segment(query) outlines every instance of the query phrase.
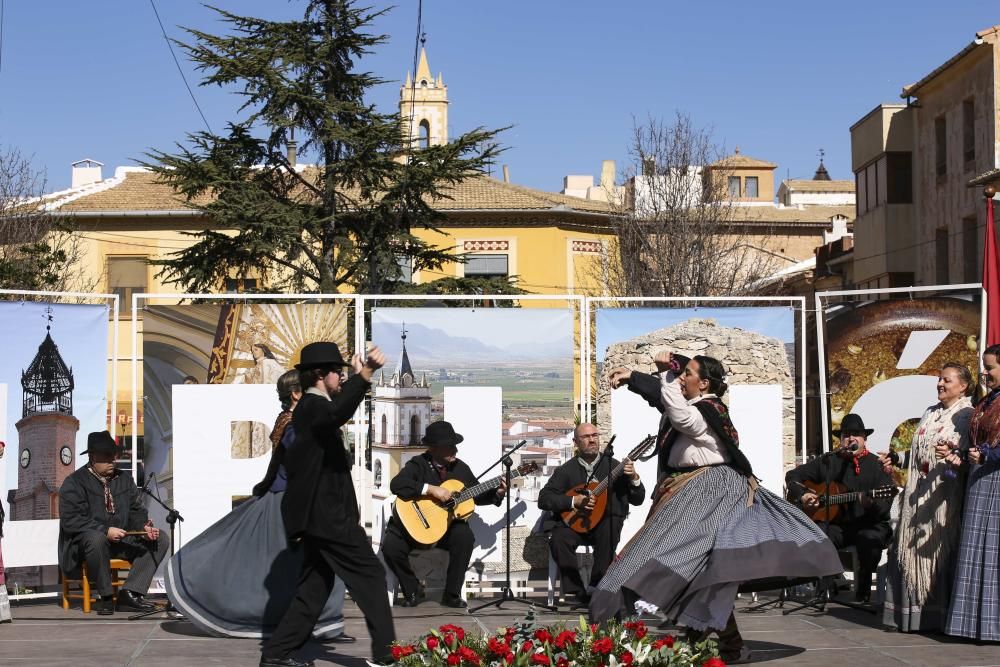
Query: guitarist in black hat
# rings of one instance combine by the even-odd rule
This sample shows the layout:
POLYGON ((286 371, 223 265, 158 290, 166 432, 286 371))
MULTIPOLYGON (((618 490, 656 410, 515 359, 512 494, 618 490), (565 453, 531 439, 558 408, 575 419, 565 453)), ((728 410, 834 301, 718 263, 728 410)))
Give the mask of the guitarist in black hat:
MULTIPOLYGON (((820 508, 824 496, 808 489, 804 483, 825 484, 827 479, 844 486, 850 492, 861 492, 893 486, 893 479, 884 471, 878 456, 867 450, 866 439, 874 430, 866 428, 860 415, 852 413, 844 417, 839 428, 831 432, 840 439, 840 447, 830 455, 815 458, 786 473, 786 484, 789 500, 797 502, 809 513, 820 508)), ((817 522, 838 549, 853 545, 857 549, 859 561, 859 581, 856 587, 856 597, 866 603, 870 595, 871 577, 881 557, 881 552, 889 545, 892 535, 890 520, 891 497, 873 498, 862 493, 858 500, 841 505, 836 519, 827 526, 824 521, 817 522)))
POLYGON ((141 493, 130 474, 118 470, 115 466, 118 450, 116 443, 107 430, 88 434, 88 464, 69 475, 59 489, 59 515, 60 527, 58 543, 60 568, 65 574, 77 571, 83 562, 87 563, 88 577, 99 596, 96 606, 98 615, 114 614, 113 591, 110 564, 112 557, 127 560, 132 564, 127 580, 118 594, 117 609, 121 611, 148 611, 155 607, 143 599, 152 581, 153 575, 169 549, 169 538, 154 527, 148 516, 141 493), (127 531, 143 534, 128 536, 127 531))
POLYGON ((296 595, 274 633, 262 648, 261 666, 308 667, 314 663, 296 660, 290 655, 306 643, 335 583, 335 575, 341 578, 364 615, 371 639, 374 662, 391 663, 391 645, 395 638, 393 621, 388 603, 384 569, 372 550, 368 538, 360 524, 360 515, 351 474, 352 462, 341 435, 341 429, 352 417, 368 390, 373 372, 384 364, 386 356, 376 347, 370 348, 366 361, 356 354, 350 363, 356 373, 348 380, 342 381, 343 368, 348 365, 334 342, 317 342, 304 346, 296 369, 300 371, 300 385, 305 391, 293 414, 292 422, 296 436, 295 447, 286 452, 287 487, 282 503, 282 515, 289 539, 301 542, 305 557, 296 595))
MULTIPOLYGON (((458 480, 466 487, 475 486, 477 482, 475 475, 466 463, 457 458, 457 445, 465 439, 446 421, 438 421, 428 425, 421 443, 429 448, 426 452, 409 460, 402 469, 390 482, 390 491, 402 500, 413 500, 427 495, 440 502, 447 502, 454 493, 440 485, 448 479, 458 480)), ((474 548, 473 531, 465 520, 454 520, 443 538, 435 546, 449 551, 445 590, 441 603, 447 607, 464 608, 468 605, 461 595, 461 590, 474 548)), ((409 561, 409 554, 417 545, 396 518, 392 517, 387 525, 382 547, 382 555, 387 565, 399 580, 403 595, 402 607, 417 606, 422 595, 419 584, 409 561)), ((476 505, 490 504, 499 505, 506 492, 506 482, 502 479, 499 488, 489 490, 473 498, 476 505)))

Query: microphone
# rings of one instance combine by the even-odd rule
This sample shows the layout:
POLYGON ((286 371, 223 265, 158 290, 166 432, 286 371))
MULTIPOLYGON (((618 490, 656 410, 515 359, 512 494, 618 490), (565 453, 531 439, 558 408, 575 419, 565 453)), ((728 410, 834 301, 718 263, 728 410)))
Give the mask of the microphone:
POLYGON ((145 480, 143 485, 140 490, 144 493, 149 493, 148 488, 151 482, 155 477, 155 472, 150 472, 147 476, 145 480))
POLYGON ((858 451, 859 447, 856 441, 852 441, 846 444, 842 444, 841 449, 848 451, 854 452, 858 451))
POLYGON ((613 443, 617 437, 616 434, 613 434, 605 446, 605 451, 609 453, 613 453, 613 443))

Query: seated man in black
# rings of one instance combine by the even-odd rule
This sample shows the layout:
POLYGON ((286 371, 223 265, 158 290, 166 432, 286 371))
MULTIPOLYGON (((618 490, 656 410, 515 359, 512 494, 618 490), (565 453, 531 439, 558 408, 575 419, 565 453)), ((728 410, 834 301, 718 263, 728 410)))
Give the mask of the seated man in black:
POLYGON ((64 574, 79 571, 82 562, 86 562, 89 580, 99 596, 96 608, 99 615, 114 614, 113 595, 110 562, 112 558, 128 560, 132 565, 127 579, 118 594, 117 609, 123 611, 147 611, 156 607, 143 599, 157 568, 169 549, 169 538, 154 527, 143 504, 142 495, 130 475, 115 468, 117 446, 108 431, 90 433, 88 437, 89 464, 68 475, 59 491, 59 564, 64 574), (142 535, 127 535, 126 531, 141 531, 142 535))
MULTIPOLYGON (((852 413, 844 417, 840 428, 832 432, 840 439, 840 447, 829 455, 818 457, 786 473, 786 485, 790 501, 797 502, 810 514, 821 506, 824 498, 803 485, 806 481, 822 485, 828 479, 844 486, 849 492, 866 491, 893 485, 893 479, 885 472, 878 456, 866 450, 866 439, 874 429, 866 429, 861 416, 852 413)), ((859 579, 856 585, 856 597, 866 603, 870 597, 871 577, 879 562, 882 550, 890 544, 892 533, 890 518, 891 497, 873 498, 862 493, 859 500, 840 505, 837 517, 827 526, 823 520, 817 522, 838 549, 853 545, 857 548, 859 563, 859 579)))
MULTIPOLYGON (((463 437, 456 433, 448 421, 430 423, 421 442, 429 448, 426 452, 409 460, 403 468, 390 482, 390 491, 402 500, 412 500, 426 496, 445 503, 453 496, 451 491, 439 485, 447 479, 459 480, 467 488, 478 483, 470 467, 457 457, 457 444, 463 442, 463 437)), ((474 548, 474 538, 472 530, 466 521, 454 520, 445 535, 435 546, 450 552, 442 605, 463 609, 467 604, 460 594, 474 548)), ((399 581, 403 596, 402 607, 412 607, 418 605, 422 592, 409 560, 409 554, 418 544, 406 533, 405 529, 394 516, 388 522, 382 546, 382 556, 399 581)), ((506 483, 501 481, 500 487, 485 492, 474 499, 476 505, 492 504, 499 505, 506 491, 506 483)))
POLYGON ((556 469, 540 493, 538 503, 540 508, 554 514, 550 538, 550 549, 553 559, 560 568, 563 595, 568 599, 574 598, 579 605, 588 602, 589 596, 579 571, 576 549, 581 544, 591 545, 594 551, 590 582, 592 586, 600 581, 610 564, 615 552, 629 505, 641 506, 645 495, 645 489, 631 461, 626 461, 621 476, 614 480, 603 516, 585 533, 576 533, 560 519, 559 514, 573 508, 592 510, 595 505, 594 498, 582 495, 566 496, 567 491, 584 485, 589 480, 599 482, 618 466, 619 462, 612 458, 599 459, 600 445, 598 429, 592 424, 583 422, 574 430, 574 442, 579 454, 556 469))

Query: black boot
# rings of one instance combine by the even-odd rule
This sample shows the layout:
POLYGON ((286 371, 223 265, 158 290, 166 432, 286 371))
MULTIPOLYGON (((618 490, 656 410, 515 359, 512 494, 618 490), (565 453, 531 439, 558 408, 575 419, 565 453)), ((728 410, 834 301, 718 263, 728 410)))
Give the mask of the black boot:
POLYGON ((110 596, 99 596, 93 605, 98 615, 113 615, 115 610, 114 607, 114 597, 109 595, 110 596))
POLYGON ((138 612, 151 611, 157 608, 156 605, 144 600, 142 595, 123 588, 118 592, 117 609, 120 611, 134 611, 138 612))

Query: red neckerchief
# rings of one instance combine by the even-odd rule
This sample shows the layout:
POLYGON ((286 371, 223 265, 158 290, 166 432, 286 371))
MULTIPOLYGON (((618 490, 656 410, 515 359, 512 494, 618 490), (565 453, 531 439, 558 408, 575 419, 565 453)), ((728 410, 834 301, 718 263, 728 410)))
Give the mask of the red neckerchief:
POLYGON ((856 475, 860 475, 860 459, 868 454, 866 447, 862 446, 861 448, 853 452, 842 450, 840 455, 846 459, 849 454, 853 464, 855 473, 856 475))
POLYGON ((108 485, 111 478, 104 477, 98 474, 88 464, 87 470, 102 483, 103 487, 105 507, 106 511, 112 516, 115 512, 115 506, 113 496, 108 485))

